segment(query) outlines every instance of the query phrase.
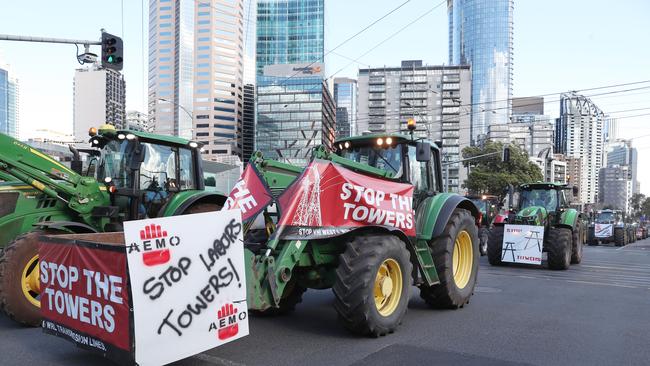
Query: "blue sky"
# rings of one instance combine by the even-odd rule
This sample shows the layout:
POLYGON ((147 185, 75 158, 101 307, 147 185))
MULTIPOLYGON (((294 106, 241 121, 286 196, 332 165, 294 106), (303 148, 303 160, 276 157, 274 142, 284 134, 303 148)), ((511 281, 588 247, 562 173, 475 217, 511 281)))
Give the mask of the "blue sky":
MULTIPOLYGON (((515 0, 514 27, 514 96, 540 95, 650 79, 650 0, 623 0, 616 2, 601 0, 515 0)), ((98 39, 101 28, 124 37, 125 47, 125 77, 127 85, 127 108, 143 110, 146 103, 146 45, 143 41, 142 26, 147 32, 148 0, 124 0, 124 19, 122 23, 121 1, 74 0, 58 1, 33 0, 5 2, 0 13, 0 33, 82 39, 98 39)), ((33 129, 47 127, 58 130, 72 131, 72 79, 77 66, 74 46, 0 41, 0 61, 11 64, 21 83, 22 124, 21 131, 24 137, 33 129)), ((447 63, 447 17, 446 2, 419 21, 412 21, 443 0, 412 0, 396 12, 334 52, 355 59, 401 27, 413 22, 407 29, 359 60, 361 67, 397 65, 404 59, 420 59, 429 64, 447 63)), ((405 0, 326 0, 326 50, 331 49, 405 0)), ((639 168, 650 159, 650 136, 638 137, 650 134, 650 115, 624 119, 619 120, 621 138, 633 138, 640 155, 639 168)), ((591 98, 606 112, 650 107, 650 88, 634 91, 591 98)), ((330 76, 351 61, 333 53, 326 58, 326 73, 330 76)), ((639 169, 642 193, 650 194, 650 170, 639 169)), ((559 115, 558 97, 548 97, 545 112, 553 117, 559 115)), ((353 64, 335 76, 356 76, 359 64, 353 64)), ((621 116, 650 113, 650 109, 613 115, 621 116)))

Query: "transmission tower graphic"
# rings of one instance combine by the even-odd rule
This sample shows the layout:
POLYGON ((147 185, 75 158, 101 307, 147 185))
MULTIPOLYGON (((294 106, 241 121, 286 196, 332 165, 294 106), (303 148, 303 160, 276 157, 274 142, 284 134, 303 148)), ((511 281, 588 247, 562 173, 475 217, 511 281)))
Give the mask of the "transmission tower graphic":
POLYGON ((302 186, 302 194, 300 198, 299 204, 293 219, 292 225, 299 226, 322 226, 320 203, 320 174, 316 165, 312 165, 309 170, 305 175, 305 177, 301 184, 302 186))

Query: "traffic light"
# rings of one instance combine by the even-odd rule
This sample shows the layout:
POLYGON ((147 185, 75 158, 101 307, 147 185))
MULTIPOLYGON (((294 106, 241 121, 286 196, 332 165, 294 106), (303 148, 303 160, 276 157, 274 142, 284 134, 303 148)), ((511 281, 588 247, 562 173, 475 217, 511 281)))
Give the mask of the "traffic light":
POLYGON ((510 147, 507 145, 506 144, 503 148, 502 157, 502 161, 507 163, 508 162, 510 161, 510 147))
POLYGON ((106 32, 102 32, 102 67, 120 71, 123 67, 123 42, 121 38, 106 32))

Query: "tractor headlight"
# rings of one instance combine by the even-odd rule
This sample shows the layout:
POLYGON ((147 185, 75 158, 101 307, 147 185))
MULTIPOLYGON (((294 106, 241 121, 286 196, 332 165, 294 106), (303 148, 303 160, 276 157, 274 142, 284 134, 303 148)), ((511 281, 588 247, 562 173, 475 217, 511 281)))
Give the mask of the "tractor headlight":
POLYGON ((344 144, 344 146, 346 149, 350 147, 350 144, 347 140, 344 144))
POLYGON ((384 142, 385 141, 381 138, 378 138, 377 140, 377 144, 378 146, 382 146, 384 142))
POLYGON ((121 133, 117 135, 117 138, 120 140, 124 140, 126 137, 126 135, 122 133, 121 133))
POLYGON ((133 134, 130 133, 126 135, 126 139, 129 140, 133 140, 137 137, 133 134))

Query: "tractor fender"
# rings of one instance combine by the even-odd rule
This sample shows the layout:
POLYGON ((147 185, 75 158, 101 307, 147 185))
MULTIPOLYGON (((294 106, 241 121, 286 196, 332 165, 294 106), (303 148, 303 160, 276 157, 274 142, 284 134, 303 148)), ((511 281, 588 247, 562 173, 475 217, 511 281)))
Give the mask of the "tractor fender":
POLYGON ((567 228, 573 230, 575 227, 577 223, 580 218, 580 214, 574 209, 570 209, 563 212, 560 218, 560 223, 556 226, 567 228))
POLYGON ((165 217, 179 215, 183 213, 193 205, 201 203, 214 203, 223 206, 227 198, 227 196, 218 192, 194 191, 188 191, 184 192, 181 192, 173 196, 166 206, 162 210, 163 212, 161 216, 165 217))
POLYGON ((418 239, 430 240, 442 234, 446 225, 451 217, 456 208, 461 208, 470 211, 478 222, 480 214, 477 208, 469 199, 454 193, 440 193, 428 198, 422 203, 422 207, 417 210, 416 217, 416 224, 418 239))
POLYGON ((71 221, 43 221, 32 224, 37 228, 58 230, 63 231, 67 231, 73 233, 97 233, 98 231, 94 228, 88 225, 82 223, 71 221))

